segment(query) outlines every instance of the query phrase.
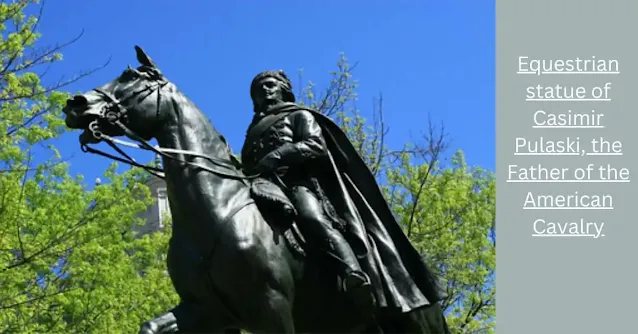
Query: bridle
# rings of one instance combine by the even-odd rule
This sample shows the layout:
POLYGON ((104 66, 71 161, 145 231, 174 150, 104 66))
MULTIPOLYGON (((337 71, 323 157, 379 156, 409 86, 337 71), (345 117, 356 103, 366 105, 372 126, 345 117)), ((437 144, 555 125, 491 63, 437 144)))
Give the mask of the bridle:
POLYGON ((140 164, 118 147, 117 144, 150 151, 165 158, 174 160, 187 165, 207 171, 222 177, 243 180, 258 178, 261 174, 245 175, 237 170, 236 165, 232 160, 214 158, 192 151, 164 148, 151 145, 139 135, 126 126, 123 121, 127 121, 127 109, 124 105, 131 100, 138 97, 138 104, 157 91, 157 114, 159 115, 161 96, 161 90, 169 81, 156 79, 153 84, 149 84, 143 89, 133 92, 124 98, 119 99, 109 92, 99 88, 94 89, 107 103, 102 109, 98 118, 92 121, 87 128, 95 143, 105 142, 125 158, 122 158, 90 147, 88 142, 81 141, 81 151, 99 155, 137 167, 141 168, 162 179, 166 178, 162 168, 140 164), (124 135, 137 143, 128 142, 114 138, 105 134, 100 129, 100 125, 104 122, 120 129, 124 135), (227 173, 190 161, 186 161, 174 156, 179 154, 206 159, 213 164, 230 172, 227 173), (146 93, 143 97, 139 95, 146 93))

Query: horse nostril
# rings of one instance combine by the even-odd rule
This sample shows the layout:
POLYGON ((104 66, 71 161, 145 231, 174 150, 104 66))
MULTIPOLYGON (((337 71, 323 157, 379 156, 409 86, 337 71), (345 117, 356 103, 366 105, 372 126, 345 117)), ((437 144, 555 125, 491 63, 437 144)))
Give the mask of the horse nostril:
POLYGON ((65 109, 69 109, 73 110, 84 109, 88 106, 88 101, 85 96, 79 95, 77 95, 67 100, 65 109))

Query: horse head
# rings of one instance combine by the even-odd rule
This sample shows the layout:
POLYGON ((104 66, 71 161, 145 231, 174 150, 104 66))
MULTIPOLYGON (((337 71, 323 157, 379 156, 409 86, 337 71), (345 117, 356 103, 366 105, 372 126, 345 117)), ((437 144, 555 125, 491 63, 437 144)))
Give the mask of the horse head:
POLYGON ((109 82, 80 95, 75 96, 68 100, 63 110, 66 116, 65 122, 69 128, 85 130, 80 137, 82 144, 95 143, 101 140, 104 135, 114 137, 133 134, 144 140, 149 140, 157 136, 163 124, 172 118, 170 104, 162 100, 161 90, 169 83, 152 60, 139 46, 134 46, 140 66, 136 68, 129 67, 123 71, 121 75, 109 82), (170 108, 163 108, 164 104, 170 108))

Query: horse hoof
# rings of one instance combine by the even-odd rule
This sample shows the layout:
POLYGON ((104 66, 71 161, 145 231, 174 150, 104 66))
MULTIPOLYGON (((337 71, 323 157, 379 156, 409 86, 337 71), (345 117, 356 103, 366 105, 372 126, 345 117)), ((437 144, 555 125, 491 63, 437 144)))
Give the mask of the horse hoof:
POLYGON ((156 324, 152 322, 145 322, 141 327, 139 331, 139 334, 154 334, 158 333, 158 328, 156 324))

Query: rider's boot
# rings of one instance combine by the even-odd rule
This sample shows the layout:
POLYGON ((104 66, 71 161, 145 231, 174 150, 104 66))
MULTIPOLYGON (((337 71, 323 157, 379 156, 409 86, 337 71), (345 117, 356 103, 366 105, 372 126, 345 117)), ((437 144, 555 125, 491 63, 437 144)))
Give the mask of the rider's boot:
POLYGON ((369 277, 361 268, 357 258, 347 242, 342 236, 335 233, 330 233, 331 239, 327 240, 330 245, 330 255, 338 262, 340 270, 339 276, 341 279, 341 286, 342 292, 346 293, 355 303, 362 307, 369 308, 375 305, 375 299, 372 286, 369 277))

